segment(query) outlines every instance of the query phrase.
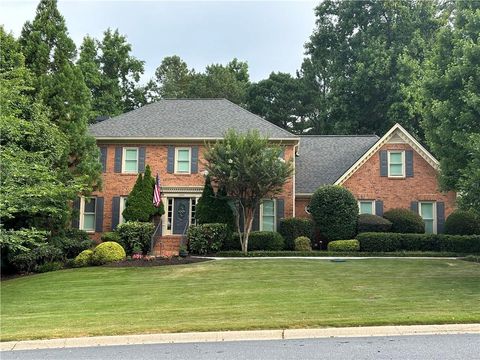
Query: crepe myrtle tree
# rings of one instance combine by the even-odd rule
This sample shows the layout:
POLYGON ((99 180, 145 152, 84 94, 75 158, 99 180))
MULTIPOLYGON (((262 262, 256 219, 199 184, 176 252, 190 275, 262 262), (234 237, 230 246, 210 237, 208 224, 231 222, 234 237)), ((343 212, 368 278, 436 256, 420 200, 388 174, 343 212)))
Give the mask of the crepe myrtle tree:
POLYGON ((236 220, 236 227, 238 231, 243 252, 248 253, 248 240, 256 210, 263 198, 273 196, 281 192, 284 184, 292 174, 293 168, 291 161, 285 161, 281 156, 282 150, 280 146, 272 144, 269 139, 260 135, 258 131, 250 131, 242 135, 231 129, 225 135, 223 139, 207 145, 205 154, 206 170, 211 178, 220 188, 224 188, 229 198, 233 201, 236 220), (244 218, 243 225, 239 219, 244 218))

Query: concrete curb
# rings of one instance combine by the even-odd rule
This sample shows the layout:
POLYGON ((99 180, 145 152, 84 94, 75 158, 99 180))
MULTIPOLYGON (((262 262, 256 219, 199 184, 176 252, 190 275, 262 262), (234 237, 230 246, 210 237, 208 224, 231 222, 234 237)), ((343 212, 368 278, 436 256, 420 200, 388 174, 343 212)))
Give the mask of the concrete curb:
POLYGON ((302 329, 236 331, 173 333, 114 336, 104 336, 21 341, 0 342, 0 351, 37 350, 35 349, 68 348, 122 345, 157 344, 166 343, 213 342, 256 340, 279 340, 342 337, 398 336, 407 335, 465 334, 480 334, 480 323, 476 324, 417 325, 405 326, 382 326, 302 329))
POLYGON ((351 256, 347 256, 343 257, 339 256, 319 256, 291 256, 267 257, 269 256, 262 257, 260 256, 256 257, 252 256, 240 257, 206 257, 194 256, 197 258, 209 259, 214 260, 268 260, 289 259, 316 260, 355 260, 378 259, 389 259, 428 260, 457 260, 462 258, 456 257, 396 257, 392 256, 390 257, 384 256, 380 257, 370 256, 359 257, 351 256))

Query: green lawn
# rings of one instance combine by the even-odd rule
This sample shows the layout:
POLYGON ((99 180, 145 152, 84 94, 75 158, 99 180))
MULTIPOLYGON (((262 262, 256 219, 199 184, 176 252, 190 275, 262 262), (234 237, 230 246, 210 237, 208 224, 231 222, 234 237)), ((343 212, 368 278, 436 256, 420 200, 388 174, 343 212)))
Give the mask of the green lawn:
POLYGON ((97 267, 59 271, 5 281, 1 285, 1 330, 2 340, 45 338, 136 333, 255 329, 394 324, 465 323, 480 321, 480 264, 455 260, 352 260, 342 263, 313 260, 281 259, 275 260, 228 260, 167 267, 133 268, 113 268, 97 267))

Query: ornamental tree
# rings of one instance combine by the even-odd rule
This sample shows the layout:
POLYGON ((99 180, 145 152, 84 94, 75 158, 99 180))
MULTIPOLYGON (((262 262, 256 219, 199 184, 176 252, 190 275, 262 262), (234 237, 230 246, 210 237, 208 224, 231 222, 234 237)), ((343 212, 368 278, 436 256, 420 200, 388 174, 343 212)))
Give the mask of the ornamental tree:
POLYGON ((292 174, 293 170, 291 161, 286 161, 281 158, 281 150, 280 146, 272 144, 267 137, 261 137, 258 131, 250 131, 245 134, 240 134, 233 130, 229 130, 225 135, 223 140, 219 140, 213 144, 208 145, 205 153, 206 169, 213 180, 218 184, 219 188, 225 189, 226 194, 235 203, 236 227, 239 235, 242 251, 247 254, 248 248, 248 241, 256 209, 263 198, 274 196, 282 191, 283 186, 292 174), (240 223, 240 218, 244 219, 243 224, 240 223))
POLYGON ((233 230, 235 222, 234 215, 229 202, 226 192, 223 188, 219 189, 215 195, 210 176, 207 176, 206 179, 204 189, 201 196, 196 205, 196 209, 195 216, 198 224, 217 223, 227 224, 228 228, 233 230))

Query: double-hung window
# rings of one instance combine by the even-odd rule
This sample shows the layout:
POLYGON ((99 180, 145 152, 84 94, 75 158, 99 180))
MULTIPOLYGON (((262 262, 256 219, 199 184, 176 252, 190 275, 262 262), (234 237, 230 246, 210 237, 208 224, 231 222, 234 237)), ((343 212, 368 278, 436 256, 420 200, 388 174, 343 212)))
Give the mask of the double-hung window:
POLYGON ((405 152, 403 151, 389 151, 388 154, 388 177, 405 177, 405 152))
POLYGON ((123 165, 123 173, 138 173, 138 162, 139 164, 138 158, 139 152, 138 148, 134 147, 125 147, 123 150, 123 160, 124 158, 123 165))
POLYGON ((176 148, 175 151, 176 152, 175 157, 176 161, 175 162, 175 173, 184 174, 189 174, 191 171, 191 149, 189 148, 176 148))
POLYGON ((431 234, 437 232, 435 218, 436 218, 435 209, 435 202, 419 202, 419 213, 423 220, 425 225, 425 233, 431 234))
POLYGON ((373 200, 362 200, 358 202, 359 212, 359 214, 375 214, 375 201, 373 200))
POLYGON ((80 217, 80 229, 89 232, 95 232, 96 206, 96 197, 83 197, 82 199, 80 211, 81 216, 80 217))
POLYGON ((263 200, 260 207, 260 231, 276 231, 276 211, 275 200, 263 200))

